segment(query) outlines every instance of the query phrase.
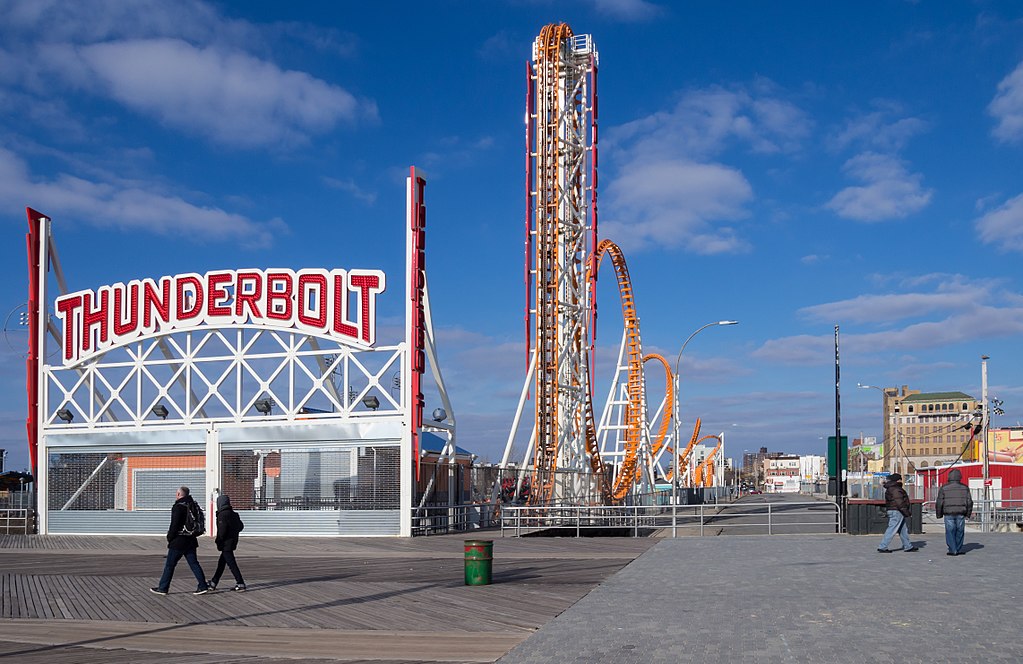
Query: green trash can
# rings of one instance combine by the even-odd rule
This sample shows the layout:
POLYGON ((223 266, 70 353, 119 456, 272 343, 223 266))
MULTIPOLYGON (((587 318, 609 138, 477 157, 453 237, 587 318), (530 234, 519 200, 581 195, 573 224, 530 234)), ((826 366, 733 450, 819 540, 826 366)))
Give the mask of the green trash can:
POLYGON ((490 585, 492 576, 492 554, 493 540, 465 540, 464 545, 464 566, 465 584, 471 586, 490 585))

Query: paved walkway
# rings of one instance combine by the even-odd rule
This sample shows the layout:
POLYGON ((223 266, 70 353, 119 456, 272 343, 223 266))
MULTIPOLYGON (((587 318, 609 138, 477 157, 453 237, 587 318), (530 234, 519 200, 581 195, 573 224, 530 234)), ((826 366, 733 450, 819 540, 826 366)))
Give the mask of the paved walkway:
POLYGON ((946 557, 943 532, 931 529, 932 533, 912 536, 920 552, 875 553, 881 536, 747 536, 663 540, 499 660, 501 664, 554 663, 754 662, 758 663, 819 662, 897 662, 901 664, 955 662, 1023 662, 1023 637, 1018 626, 1023 590, 1023 535, 969 533, 964 556, 946 557))
MULTIPOLYGON (((250 538, 243 540, 240 559, 251 590, 191 596, 194 581, 182 561, 168 597, 148 593, 160 570, 164 549, 160 538, 128 537, 89 538, 0 536, 0 658, 29 663, 159 663, 408 662, 757 662, 1023 662, 1023 639, 1018 628, 1023 535, 968 533, 966 556, 947 558, 941 531, 929 527, 929 534, 912 536, 920 552, 876 554, 879 536, 796 535, 655 539, 495 539, 495 584, 471 589, 462 584, 462 537, 351 540, 250 538)), ((205 542, 200 557, 209 574, 214 562, 212 546, 205 542)))

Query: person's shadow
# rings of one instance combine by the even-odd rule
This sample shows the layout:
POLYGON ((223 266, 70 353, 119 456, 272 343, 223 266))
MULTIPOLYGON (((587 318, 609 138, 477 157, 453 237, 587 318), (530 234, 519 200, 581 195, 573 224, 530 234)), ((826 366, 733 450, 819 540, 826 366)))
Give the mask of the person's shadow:
POLYGON ((983 549, 985 545, 978 543, 965 543, 960 550, 960 555, 971 551, 983 549))

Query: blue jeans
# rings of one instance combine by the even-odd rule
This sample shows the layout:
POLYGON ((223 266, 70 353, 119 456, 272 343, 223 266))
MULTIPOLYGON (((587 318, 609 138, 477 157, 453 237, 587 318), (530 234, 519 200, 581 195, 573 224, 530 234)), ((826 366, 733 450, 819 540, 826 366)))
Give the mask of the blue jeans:
POLYGON ((907 519, 902 513, 897 510, 888 510, 888 515, 889 523, 882 541, 878 547, 879 550, 887 550, 890 543, 897 532, 900 536, 903 550, 909 549, 913 546, 908 533, 909 528, 907 519))
POLYGON ((202 590, 208 587, 203 571, 198 561, 195 549, 186 550, 168 549, 165 567, 158 586, 161 591, 165 592, 169 591, 169 587, 171 582, 176 564, 184 556, 198 583, 197 589, 202 590))
POLYGON ((950 553, 957 554, 962 550, 964 538, 965 526, 965 515, 945 515, 944 520, 946 543, 950 553))

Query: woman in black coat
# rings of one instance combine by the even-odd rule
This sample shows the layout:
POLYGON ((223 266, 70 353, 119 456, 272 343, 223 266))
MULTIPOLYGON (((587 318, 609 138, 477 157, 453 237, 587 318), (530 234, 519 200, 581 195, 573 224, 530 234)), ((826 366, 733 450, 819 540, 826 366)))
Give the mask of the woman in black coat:
POLYGON ((217 505, 216 517, 217 529, 215 541, 217 548, 221 553, 218 562, 215 574, 208 583, 211 590, 215 590, 225 570, 225 566, 230 568, 236 582, 233 591, 245 591, 246 587, 243 578, 236 561, 234 553, 237 547, 240 533, 244 526, 239 516, 233 509, 228 495, 222 495, 217 498, 217 505))

